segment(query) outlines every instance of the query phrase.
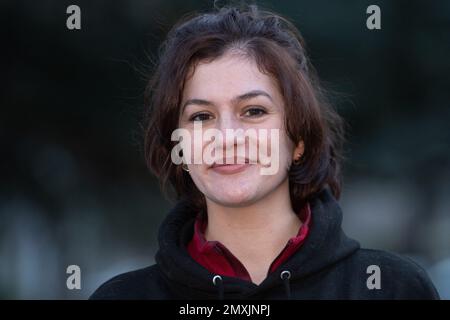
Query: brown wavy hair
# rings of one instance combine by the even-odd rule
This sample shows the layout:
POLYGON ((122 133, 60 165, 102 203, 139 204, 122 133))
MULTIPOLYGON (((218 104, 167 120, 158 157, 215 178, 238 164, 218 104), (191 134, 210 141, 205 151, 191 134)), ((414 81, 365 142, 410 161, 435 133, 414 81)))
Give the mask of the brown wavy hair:
POLYGON ((176 142, 171 141, 171 133, 178 127, 178 123, 182 93, 186 79, 200 61, 211 61, 220 57, 230 50, 237 49, 255 60, 260 70, 276 79, 285 104, 285 126, 289 137, 297 145, 302 139, 306 148, 300 165, 292 165, 288 173, 292 206, 295 211, 306 201, 328 185, 335 197, 339 198, 341 190, 341 176, 340 169, 343 138, 343 121, 328 101, 306 53, 304 40, 294 25, 286 19, 275 13, 261 10, 254 5, 242 7, 227 7, 216 9, 212 12, 192 15, 185 18, 173 27, 161 47, 159 61, 146 89, 145 97, 146 115, 144 138, 144 150, 146 162, 151 171, 158 177, 164 192, 173 187, 177 198, 188 198, 194 206, 200 209, 205 209, 205 197, 198 189, 187 172, 183 171, 180 165, 173 164, 171 160, 171 151, 176 142))

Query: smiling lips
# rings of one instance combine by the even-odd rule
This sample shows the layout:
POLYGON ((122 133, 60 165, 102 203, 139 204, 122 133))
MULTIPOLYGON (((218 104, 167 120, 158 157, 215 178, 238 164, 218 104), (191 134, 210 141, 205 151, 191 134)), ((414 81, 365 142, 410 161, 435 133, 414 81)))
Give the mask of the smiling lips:
MULTIPOLYGON (((248 159, 245 159, 245 163, 234 163, 239 161, 230 161, 226 159, 225 159, 222 164, 215 163, 209 168, 212 170, 220 174, 233 174, 244 171, 247 168, 251 166, 248 159)), ((240 161, 238 162, 242 162, 244 161, 240 161)))

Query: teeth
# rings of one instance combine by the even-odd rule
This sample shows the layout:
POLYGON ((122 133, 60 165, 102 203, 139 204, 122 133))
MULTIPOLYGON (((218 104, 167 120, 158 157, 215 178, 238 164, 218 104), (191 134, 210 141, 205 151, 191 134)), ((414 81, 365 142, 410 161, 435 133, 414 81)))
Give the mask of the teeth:
POLYGON ((214 166, 227 165, 232 165, 249 164, 250 162, 250 160, 248 159, 232 159, 234 160, 228 159, 224 159, 223 158, 222 163, 216 162, 212 165, 214 166))

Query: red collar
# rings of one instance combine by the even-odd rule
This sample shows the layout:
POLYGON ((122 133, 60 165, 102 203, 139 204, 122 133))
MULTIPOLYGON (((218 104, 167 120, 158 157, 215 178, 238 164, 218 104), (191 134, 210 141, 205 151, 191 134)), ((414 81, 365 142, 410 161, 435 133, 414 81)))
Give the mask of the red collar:
MULTIPOLYGON (((193 259, 212 273, 232 277, 236 277, 244 280, 251 281, 250 275, 242 263, 221 243, 217 241, 207 241, 205 237, 205 232, 207 224, 207 219, 201 219, 199 215, 195 221, 193 237, 187 247, 189 253, 193 259)), ((269 269, 269 273, 274 271, 300 248, 307 236, 309 231, 311 220, 311 212, 309 204, 307 202, 304 207, 299 211, 298 216, 303 223, 299 229, 297 235, 289 240, 284 248, 272 263, 269 269)))

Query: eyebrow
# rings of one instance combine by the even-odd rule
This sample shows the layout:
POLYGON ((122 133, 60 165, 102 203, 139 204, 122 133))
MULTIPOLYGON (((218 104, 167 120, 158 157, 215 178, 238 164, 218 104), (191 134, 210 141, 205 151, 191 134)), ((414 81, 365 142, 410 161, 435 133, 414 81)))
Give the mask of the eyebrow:
MULTIPOLYGON (((254 98, 258 96, 264 96, 268 98, 269 100, 273 102, 273 100, 271 96, 266 92, 262 90, 254 90, 250 91, 235 97, 231 100, 234 104, 240 102, 254 98)), ((188 99, 183 105, 181 113, 182 112, 183 114, 185 107, 191 104, 207 106, 211 106, 215 105, 211 102, 207 100, 201 99, 188 99)))

